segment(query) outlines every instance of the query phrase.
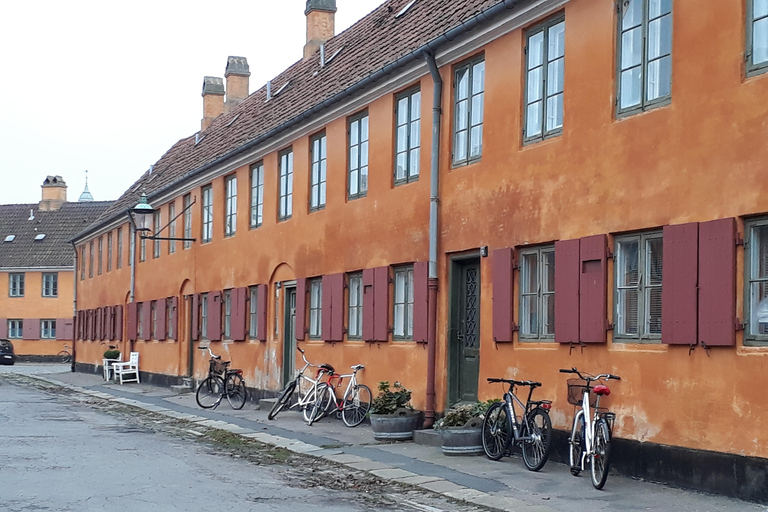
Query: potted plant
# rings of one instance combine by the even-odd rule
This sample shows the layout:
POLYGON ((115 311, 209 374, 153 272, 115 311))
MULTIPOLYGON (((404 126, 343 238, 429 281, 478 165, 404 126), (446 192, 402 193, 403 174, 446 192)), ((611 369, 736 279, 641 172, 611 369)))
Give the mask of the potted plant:
POLYGON ((410 403, 411 391, 402 386, 400 382, 395 382, 391 389, 388 381, 381 381, 378 386, 379 395, 373 399, 370 414, 371 426, 376 440, 408 440, 413 438, 413 431, 420 428, 423 420, 421 412, 414 410, 410 403))
POLYGON ((120 350, 114 349, 110 349, 106 351, 105 350, 104 356, 103 354, 104 359, 113 360, 118 360, 121 354, 120 350))
POLYGON ((472 455, 484 453, 482 442, 482 424, 484 415, 492 403, 499 399, 479 402, 453 405, 444 416, 435 423, 434 428, 439 431, 441 438, 441 447, 444 455, 472 455))

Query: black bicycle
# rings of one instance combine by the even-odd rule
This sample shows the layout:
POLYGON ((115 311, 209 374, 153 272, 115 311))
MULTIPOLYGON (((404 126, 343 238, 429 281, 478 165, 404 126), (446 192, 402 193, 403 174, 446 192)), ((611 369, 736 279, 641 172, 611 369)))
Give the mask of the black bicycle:
POLYGON ((209 347, 201 347, 202 351, 207 348, 210 356, 208 377, 197 387, 196 400, 199 406, 206 409, 217 407, 225 397, 232 408, 237 410, 242 409, 247 399, 247 391, 242 374, 242 369, 229 369, 230 361, 221 361, 221 356, 214 355, 209 347))
POLYGON ((546 464, 551 448, 552 425, 548 412, 551 408, 551 400, 531 400, 533 390, 542 384, 538 382, 493 378, 487 378, 488 382, 509 384, 509 389, 503 394, 503 401, 492 404, 484 416, 482 431, 483 449, 490 460, 499 460, 505 455, 510 455, 512 445, 520 445, 525 466, 532 471, 538 471, 546 464), (530 388, 527 401, 524 405, 514 392, 515 386, 525 386, 530 388), (515 404, 523 410, 522 415, 518 417, 515 404))

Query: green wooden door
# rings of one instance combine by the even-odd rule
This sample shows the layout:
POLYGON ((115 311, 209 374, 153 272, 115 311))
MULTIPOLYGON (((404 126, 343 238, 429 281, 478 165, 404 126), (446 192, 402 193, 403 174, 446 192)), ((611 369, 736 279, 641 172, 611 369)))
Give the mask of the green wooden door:
POLYGON ((284 385, 293 380, 295 376, 296 369, 295 365, 296 357, 295 317, 296 303, 296 287, 286 287, 285 292, 284 327, 283 331, 284 335, 283 345, 283 379, 284 385))
POLYGON ((477 259, 455 261, 454 267, 452 288, 451 355, 452 379, 449 401, 453 403, 458 402, 473 402, 477 400, 478 388, 480 353, 479 320, 480 302, 480 265, 477 259))

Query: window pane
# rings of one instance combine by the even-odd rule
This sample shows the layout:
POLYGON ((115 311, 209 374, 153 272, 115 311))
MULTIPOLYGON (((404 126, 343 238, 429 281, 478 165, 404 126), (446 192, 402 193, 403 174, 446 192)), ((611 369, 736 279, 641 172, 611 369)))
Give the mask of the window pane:
POLYGON ((649 19, 652 19, 668 13, 671 11, 671 6, 672 0, 649 0, 649 19))
POLYGON ((544 266, 542 274, 543 278, 542 287, 542 292, 554 293, 555 289, 555 255, 554 251, 549 251, 542 254, 542 265, 544 266))
MULTIPOLYGON (((753 63, 756 64, 762 63, 768 61, 768 16, 754 23, 753 36, 753 63)), ((768 5, 768 0, 766 0, 766 4, 768 5)))
POLYGON ((465 67, 456 71, 456 100, 462 100, 468 98, 469 94, 469 67, 465 67))
POLYGON ((351 121, 350 128, 350 145, 357 145, 359 142, 359 120, 351 121))
POLYGON ((547 94, 551 96, 551 95, 562 92, 564 87, 564 59, 560 58, 548 64, 547 75, 548 75, 547 84, 547 94))
POLYGON ((551 131, 563 127, 563 94, 561 93, 547 99, 547 109, 546 130, 551 131))
POLYGON ((464 100, 456 103, 456 113, 455 118, 456 130, 464 130, 467 128, 468 120, 468 100, 464 100))
POLYGON ((647 241, 647 255, 646 255, 648 271, 648 285, 662 285, 663 263, 663 242, 661 238, 654 238, 647 241))
POLYGON ((401 272, 397 272, 395 278, 395 303, 401 303, 405 302, 406 287, 405 278, 405 273, 401 272))
POLYGON ((763 282, 752 283, 751 290, 750 334, 768 334, 768 283, 763 282))
POLYGON ((619 242, 619 256, 617 276, 617 286, 637 286, 639 277, 638 268, 638 241, 636 240, 619 242))
POLYGON ((416 148, 410 151, 410 176, 416 176, 419 174, 420 150, 419 148, 416 148))
POLYGON ((408 143, 408 125, 402 125, 397 128, 397 138, 396 147, 398 152, 406 151, 408 143))
POLYGON ((541 66, 531 70, 528 73, 527 96, 527 104, 541 99, 542 95, 543 69, 541 66))
POLYGON ((396 304, 394 310, 394 335, 399 336, 404 336, 405 332, 404 320, 405 306, 404 304, 396 304))
POLYGON ((358 194, 359 190, 358 189, 358 171, 355 169, 350 172, 350 195, 354 195, 358 194))
POLYGON ((454 160, 459 161, 466 160, 467 156, 467 130, 458 131, 455 135, 454 152, 454 160))
POLYGON ((649 63, 648 68, 647 100, 652 100, 663 97, 669 96, 671 92, 671 57, 667 56, 655 61, 649 63))
POLYGON ((476 94, 480 92, 484 91, 484 73, 485 65, 484 61, 477 63, 473 66, 472 77, 473 84, 472 85, 472 94, 476 94))
POLYGON ((472 127, 482 123, 483 119, 484 102, 483 104, 484 95, 480 94, 472 98, 471 117, 471 121, 472 127))
POLYGON ((406 179, 406 169, 408 164, 407 161, 407 153, 398 153, 396 157, 396 172, 395 176, 397 180, 406 179))
POLYGON ((670 14, 659 19, 653 21, 649 23, 648 31, 647 56, 649 60, 655 59, 661 56, 670 54, 672 45, 671 32, 671 26, 672 18, 670 14))
POLYGON ((420 120, 416 120, 411 122, 410 129, 410 148, 412 148, 420 146, 419 141, 420 143, 420 120))
POLYGON ((406 124, 408 120, 408 97, 403 97, 398 101, 397 110, 397 124, 402 125, 406 124))
POLYGON ((357 169, 359 165, 359 146, 355 145, 350 147, 350 154, 349 158, 350 164, 351 169, 357 169))
POLYGON ((622 31, 640 25, 642 22, 642 4, 643 0, 625 0, 622 6, 623 10, 622 25, 622 31))
POLYGON ((639 66, 621 73, 621 80, 620 103, 621 108, 625 108, 640 104, 641 98, 642 76, 641 67, 639 66))
POLYGON ((542 102, 540 101, 528 105, 526 119, 526 135, 530 137, 541 134, 542 127, 541 124, 541 116, 542 102))
POLYGON ((537 265, 538 253, 531 253, 523 255, 521 274, 521 293, 527 293, 536 292, 538 288, 538 267, 537 265))
POLYGON ((768 16, 768 0, 754 0, 753 13, 753 17, 756 19, 760 18, 764 16, 768 16))
POLYGON ((542 312, 542 334, 549 335, 554 335, 555 327, 555 307, 554 294, 548 294, 544 296, 544 308, 542 312))
POLYGON ((361 119, 360 122, 361 129, 360 138, 361 141, 367 141, 368 139, 368 117, 367 115, 361 119))
POLYGON ((411 97, 411 119, 413 120, 420 119, 421 101, 420 95, 420 91, 414 93, 411 97))
POLYGON ((548 57, 550 60, 564 56, 564 44, 565 22, 563 21, 549 28, 548 39, 548 57))
POLYGON ((619 319, 618 324, 618 328, 619 334, 626 335, 638 335, 638 291, 636 288, 619 290, 618 299, 618 305, 617 310, 619 319))
POLYGON ((645 330, 646 334, 661 334, 662 312, 662 287, 654 287, 646 290, 646 302, 645 306, 646 310, 646 321, 645 330))
POLYGON ((544 32, 541 31, 529 37, 528 42, 528 68, 529 70, 542 65, 544 61, 544 32))
POLYGON ((642 59, 642 29, 639 27, 622 34, 621 70, 625 70, 629 68, 640 64, 642 59))
POLYGON ((536 335, 538 332, 537 317, 538 319, 537 302, 537 296, 535 295, 522 296, 522 310, 521 314, 522 326, 521 325, 522 334, 529 335, 536 335))
POLYGON ((483 129, 482 124, 471 129, 470 153, 469 157, 472 158, 481 156, 482 146, 482 131, 483 129))

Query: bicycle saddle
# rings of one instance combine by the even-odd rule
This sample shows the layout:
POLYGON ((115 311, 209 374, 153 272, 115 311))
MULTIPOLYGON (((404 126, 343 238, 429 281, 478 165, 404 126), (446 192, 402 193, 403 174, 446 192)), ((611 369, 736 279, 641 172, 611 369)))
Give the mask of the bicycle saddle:
POLYGON ((607 386, 603 385, 597 385, 593 388, 593 392, 598 395, 605 396, 611 395, 610 394, 610 390, 607 386))
POLYGON ((324 370, 331 374, 333 374, 335 373, 335 369, 329 364, 326 363, 319 365, 320 366, 318 367, 324 370))

